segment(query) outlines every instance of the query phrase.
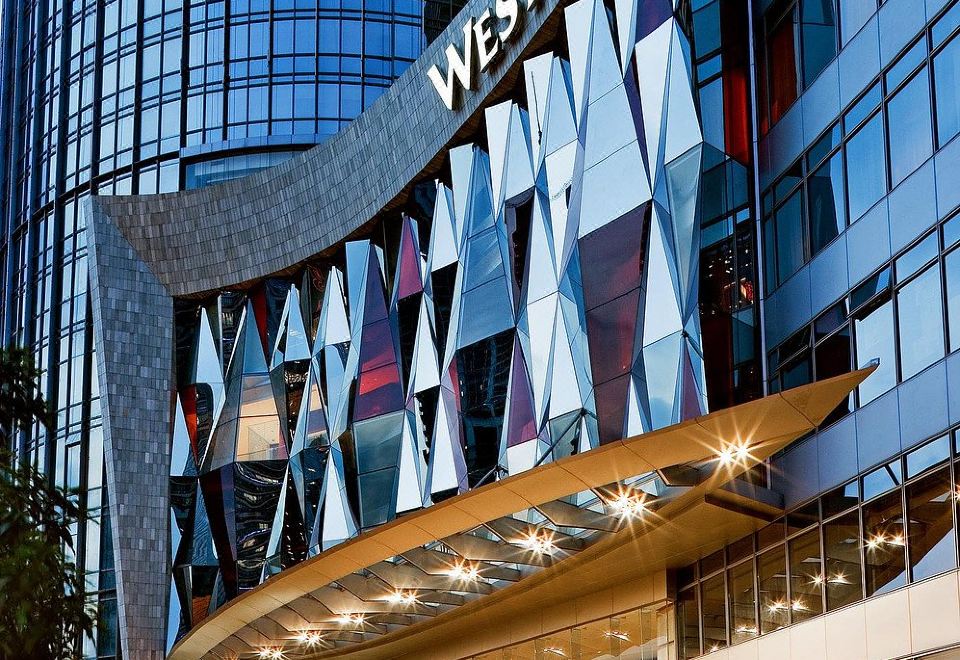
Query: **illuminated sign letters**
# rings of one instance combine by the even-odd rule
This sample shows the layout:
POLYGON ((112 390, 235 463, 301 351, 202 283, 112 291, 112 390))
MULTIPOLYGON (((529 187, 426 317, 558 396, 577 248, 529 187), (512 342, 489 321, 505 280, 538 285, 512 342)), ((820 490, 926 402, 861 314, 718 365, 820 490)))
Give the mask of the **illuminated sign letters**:
POLYGON ((428 76, 448 109, 455 110, 459 96, 458 89, 472 90, 476 82, 475 71, 484 72, 501 55, 506 44, 515 39, 519 33, 518 28, 522 20, 521 10, 530 11, 537 7, 539 0, 496 0, 492 10, 487 8, 476 18, 470 17, 462 28, 463 39, 462 54, 452 42, 445 49, 447 68, 445 78, 436 65, 429 67, 428 76))

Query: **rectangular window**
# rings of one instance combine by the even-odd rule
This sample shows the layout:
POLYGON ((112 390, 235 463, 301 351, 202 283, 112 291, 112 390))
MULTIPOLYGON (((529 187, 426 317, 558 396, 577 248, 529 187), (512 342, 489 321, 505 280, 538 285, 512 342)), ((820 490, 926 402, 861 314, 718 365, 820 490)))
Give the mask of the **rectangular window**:
POLYGON ((897 489, 863 506, 863 542, 865 558, 866 596, 872 596, 888 592, 906 584, 906 573, 904 523, 900 489, 897 489))
POLYGON ((892 303, 889 299, 878 306, 859 311, 854 323, 857 368, 864 368, 874 359, 880 359, 880 364, 876 371, 859 386, 860 404, 865 405, 894 386, 896 382, 893 312, 892 303))
POLYGON ((957 567, 957 546, 953 524, 954 490, 951 483, 949 466, 932 473, 907 487, 908 525, 908 536, 911 577, 914 582, 957 567))
POLYGON ((721 573, 702 582, 701 587, 702 622, 704 651, 707 652, 727 646, 726 636, 727 626, 726 619, 724 574, 721 573))
POLYGON ((846 225, 846 205, 842 153, 838 152, 808 178, 807 185, 811 240, 811 253, 816 254, 841 233, 846 225))
POLYGON ((765 68, 767 72, 767 82, 769 109, 769 126, 773 126, 778 121, 797 98, 798 91, 796 36, 797 8, 794 4, 781 16, 775 16, 773 12, 769 12, 767 18, 773 21, 767 28, 765 68))
POLYGON ((733 645, 747 640, 757 636, 758 631, 756 619, 756 599, 755 595, 753 561, 748 560, 728 570, 728 578, 730 605, 730 640, 733 645))
POLYGON ((890 165, 891 183, 894 187, 920 166, 932 153, 932 135, 928 73, 925 67, 889 101, 887 108, 890 142, 890 165))
POLYGON ((780 208, 776 213, 776 247, 778 283, 782 284, 804 264, 804 234, 803 223, 804 217, 802 192, 798 189, 780 208))
POLYGON ((679 654, 681 658, 693 658, 700 654, 699 617, 696 594, 696 585, 679 592, 677 601, 678 619, 680 628, 678 632, 679 654))
POLYGON ((805 87, 810 85, 837 53, 837 34, 833 0, 801 0, 801 31, 803 78, 805 87))
POLYGON ((900 289, 897 295, 898 309, 898 328, 900 339, 900 358, 902 379, 905 380, 918 373, 943 356, 943 318, 941 296, 941 280, 939 267, 935 264, 900 289))
POLYGON ((882 116, 879 112, 863 126, 848 142, 846 148, 846 178, 848 190, 849 216, 851 221, 858 219, 886 193, 886 154, 882 116))
POLYGON ((949 351, 960 349, 960 250, 955 250, 944 257, 944 264, 945 282, 947 298, 947 307, 949 339, 949 351))
POLYGON ((787 590, 785 546, 781 545, 763 554, 758 559, 760 614, 760 634, 768 633, 788 625, 790 609, 787 590))
POLYGON ((862 589, 861 548, 860 539, 859 514, 856 509, 846 514, 827 522, 823 525, 826 593, 827 610, 831 611, 858 601, 863 598, 862 589))
POLYGON ((934 71, 934 82, 936 99, 937 133, 937 144, 942 147, 960 132, 960 37, 955 37, 934 59, 933 63, 934 71))
POLYGON ((823 587, 824 579, 821 555, 820 536, 820 528, 814 528, 789 542, 790 577, 792 622, 797 623, 823 613, 823 587))

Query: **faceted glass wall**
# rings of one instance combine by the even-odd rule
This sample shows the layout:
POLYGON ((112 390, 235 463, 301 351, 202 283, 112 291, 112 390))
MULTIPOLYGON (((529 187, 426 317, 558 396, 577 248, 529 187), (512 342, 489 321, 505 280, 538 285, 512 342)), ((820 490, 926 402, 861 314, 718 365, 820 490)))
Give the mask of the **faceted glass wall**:
MULTIPOLYGON (((675 16, 669 2, 619 5, 612 14, 599 0, 581 0, 566 9, 568 31, 558 49, 526 60, 512 98, 484 109, 482 132, 472 141, 448 150, 441 178, 416 185, 404 212, 381 218, 364 238, 347 242, 297 271, 207 299, 177 302, 177 401, 171 478, 179 495, 171 502, 175 552, 170 641, 226 601, 286 567, 407 512, 550 461, 701 415, 709 405, 701 322, 707 312, 718 328, 735 314, 747 320, 740 344, 753 345, 752 234, 734 242, 733 223, 751 224, 749 210, 718 198, 727 182, 746 181, 744 165, 724 153, 727 146, 744 156, 747 134, 725 129, 725 92, 734 108, 746 91, 736 57, 721 66, 719 98, 699 89, 684 4, 675 16), (703 225, 731 251, 711 251, 708 263, 717 266, 739 249, 743 256, 734 306, 701 309, 703 225), (697 93, 721 131, 704 134, 697 93)), ((729 330, 714 341, 719 365, 733 362, 729 330)), ((720 406, 734 399, 724 375, 716 386, 720 406)), ((718 58, 717 45, 706 45, 703 59, 718 58)), ((719 272, 705 280, 720 287, 719 272)))

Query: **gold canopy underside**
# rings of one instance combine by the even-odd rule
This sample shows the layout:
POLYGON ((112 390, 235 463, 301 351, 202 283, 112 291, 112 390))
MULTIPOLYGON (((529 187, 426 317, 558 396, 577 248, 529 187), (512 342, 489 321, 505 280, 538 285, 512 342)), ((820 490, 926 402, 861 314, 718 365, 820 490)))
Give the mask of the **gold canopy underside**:
POLYGON ((292 604, 355 573, 440 540, 448 541, 477 527, 534 507, 557 506, 556 500, 655 471, 710 461, 732 446, 748 446, 749 454, 724 466, 715 465, 694 485, 659 507, 573 554, 513 583, 423 621, 344 647, 307 654, 313 657, 375 658, 404 656, 468 633, 478 625, 493 627, 518 614, 668 568, 681 566, 751 531, 764 522, 756 510, 730 505, 738 498, 721 489, 728 482, 813 429, 876 367, 870 367, 719 411, 663 429, 618 441, 494 482, 397 519, 332 548, 278 574, 256 588, 234 599, 189 632, 170 652, 173 660, 242 655, 244 649, 256 650, 253 640, 287 643, 298 633, 281 624, 291 620, 292 604))

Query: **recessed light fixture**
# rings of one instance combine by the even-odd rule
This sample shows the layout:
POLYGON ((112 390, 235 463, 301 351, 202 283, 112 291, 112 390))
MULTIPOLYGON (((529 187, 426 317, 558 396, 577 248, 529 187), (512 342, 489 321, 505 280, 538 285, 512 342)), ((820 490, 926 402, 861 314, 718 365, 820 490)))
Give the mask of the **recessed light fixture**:
POLYGON ((342 625, 361 625, 364 623, 365 619, 364 615, 360 613, 342 613, 335 618, 336 622, 342 625))
POLYGON ((387 596, 387 600, 392 603, 408 606, 417 603, 417 598, 415 593, 411 591, 397 590, 387 596))
POLYGON ((729 444, 721 448, 718 454, 718 459, 721 465, 729 465, 737 461, 743 461, 750 457, 748 443, 737 442, 729 444))
POLYGON ((641 516, 646 510, 645 500, 641 497, 632 494, 621 492, 615 497, 606 502, 621 518, 631 518, 641 516))
POLYGON ((296 640, 301 643, 309 647, 315 646, 322 641, 322 635, 317 631, 302 631, 297 635, 296 640))
POLYGON ((537 532, 532 532, 517 542, 522 546, 538 555, 541 554, 552 555, 556 548, 551 538, 545 534, 541 534, 537 532))
POLYGON ((476 581, 479 577, 479 571, 476 566, 465 562, 460 562, 448 570, 447 574, 454 579, 472 582, 476 581))
POLYGON ((276 648, 263 648, 258 652, 258 657, 265 660, 281 660, 285 657, 282 649, 276 648))

